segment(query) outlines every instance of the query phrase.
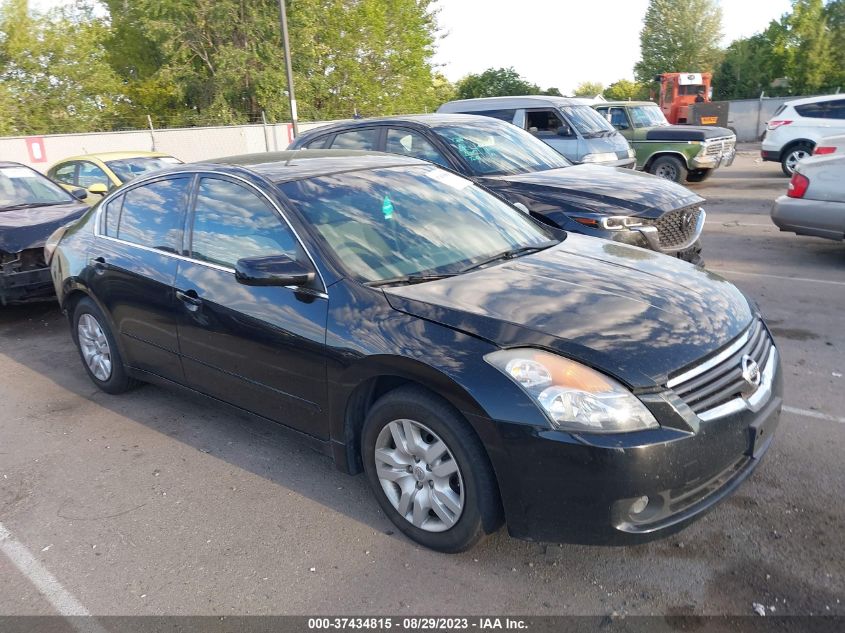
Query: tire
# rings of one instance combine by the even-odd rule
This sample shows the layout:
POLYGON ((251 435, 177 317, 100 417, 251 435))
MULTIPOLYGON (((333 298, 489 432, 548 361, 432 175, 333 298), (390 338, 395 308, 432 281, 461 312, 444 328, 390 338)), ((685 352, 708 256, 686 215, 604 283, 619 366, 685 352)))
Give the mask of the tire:
POLYGON ((786 150, 782 156, 781 163, 783 174, 790 178, 793 175, 797 162, 803 158, 812 154, 813 149, 813 145, 806 143, 799 143, 786 150))
POLYGON ((498 488, 488 457, 480 441, 464 418, 445 401, 416 386, 402 386, 386 394, 375 403, 368 413, 362 431, 362 458, 367 479, 381 507, 396 527, 412 540, 428 548, 445 553, 457 553, 469 549, 502 525, 502 512, 498 488))
POLYGON ((688 173, 687 177, 687 181, 693 183, 697 183, 702 182, 708 179, 712 174, 716 170, 712 169, 705 169, 693 170, 688 173))
POLYGON ((674 156, 661 156, 652 162, 648 169, 648 172, 659 177, 681 184, 687 179, 688 171, 685 164, 681 160, 674 156))
POLYGON ((74 307, 71 323, 72 336, 80 355, 84 369, 97 387, 106 393, 119 394, 137 386, 138 382, 127 374, 119 351, 107 321, 98 306, 89 298, 83 298, 74 307))

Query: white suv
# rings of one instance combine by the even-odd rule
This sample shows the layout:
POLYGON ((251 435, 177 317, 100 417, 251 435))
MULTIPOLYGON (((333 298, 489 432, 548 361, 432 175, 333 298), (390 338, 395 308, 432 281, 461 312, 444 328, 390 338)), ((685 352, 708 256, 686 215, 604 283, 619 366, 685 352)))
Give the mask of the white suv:
POLYGON ((761 156, 763 160, 780 162, 785 175, 791 176, 799 160, 812 154, 815 147, 822 138, 845 133, 845 94, 806 98, 790 101, 779 108, 768 123, 762 144, 761 156))

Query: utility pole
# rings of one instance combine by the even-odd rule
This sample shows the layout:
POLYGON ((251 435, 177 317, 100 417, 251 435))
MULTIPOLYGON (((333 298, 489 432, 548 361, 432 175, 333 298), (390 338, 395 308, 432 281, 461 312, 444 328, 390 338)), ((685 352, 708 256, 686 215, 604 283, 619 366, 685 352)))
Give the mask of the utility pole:
POLYGON ((297 109, 293 83, 292 68, 288 33, 285 0, 279 0, 280 22, 282 34, 282 40, 284 52, 288 89, 291 115, 294 137, 298 136, 297 109))

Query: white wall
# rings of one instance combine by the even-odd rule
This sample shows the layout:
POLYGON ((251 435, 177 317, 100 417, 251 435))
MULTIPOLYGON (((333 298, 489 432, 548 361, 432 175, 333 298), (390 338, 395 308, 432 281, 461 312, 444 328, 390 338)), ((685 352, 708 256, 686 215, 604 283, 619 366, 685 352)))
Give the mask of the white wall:
MULTIPOLYGON (((259 125, 183 128, 140 131, 47 135, 41 136, 44 150, 44 161, 32 161, 26 139, 31 137, 10 137, 0 138, 0 159, 23 163, 44 172, 54 163, 69 156, 110 151, 161 151, 172 155, 186 162, 200 161, 212 158, 257 152, 284 150, 288 144, 288 124, 259 125)), ((298 128, 303 132, 326 123, 301 123, 298 128)))

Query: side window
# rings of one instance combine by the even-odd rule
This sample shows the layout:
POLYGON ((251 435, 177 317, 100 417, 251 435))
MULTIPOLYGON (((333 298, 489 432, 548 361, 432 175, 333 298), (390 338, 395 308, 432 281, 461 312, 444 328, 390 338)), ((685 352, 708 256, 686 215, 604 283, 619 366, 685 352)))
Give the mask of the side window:
POLYGON ((92 163, 85 161, 79 163, 78 181, 78 185, 86 189, 95 184, 102 184, 111 189, 111 184, 104 171, 92 163))
POLYGON ((102 225, 104 234, 111 237, 117 237, 119 220, 124 198, 122 195, 113 199, 105 206, 103 211, 104 215, 104 220, 102 225))
POLYGON ((240 258, 284 254, 294 259, 301 259, 298 241, 290 229, 270 204, 253 191, 239 184, 216 178, 201 178, 198 192, 193 222, 190 254, 192 258, 232 268, 240 258))
POLYGON ((477 111, 466 113, 471 114, 485 116, 502 120, 509 123, 513 122, 516 111, 515 109, 498 109, 500 110, 477 111))
POLYGON ((59 167, 54 171, 52 176, 54 180, 67 184, 74 185, 74 176, 76 167, 76 163, 67 163, 59 167))
POLYGON ((828 102, 827 113, 827 118, 841 120, 845 120, 845 99, 841 99, 834 101, 828 102))
POLYGON ((526 111, 526 129, 531 133, 539 137, 547 137, 556 136, 559 128, 564 127, 568 128, 554 110, 549 109, 547 110, 540 110, 526 111))
POLYGON ((365 129, 355 130, 346 132, 338 133, 331 144, 331 149, 373 150, 377 149, 376 146, 379 128, 367 128, 365 129))
POLYGON ((803 117, 812 118, 825 118, 826 116, 827 102, 818 102, 795 106, 796 112, 803 117))
POLYGON ((178 253, 181 249, 182 228, 191 179, 186 177, 157 181, 134 188, 124 194, 123 206, 117 228, 117 238, 133 243, 170 252, 178 253))
POLYGON ((397 128, 388 129, 387 135, 386 150, 389 153, 398 154, 417 158, 450 168, 448 161, 428 140, 418 133, 410 130, 397 128))
POLYGON ((303 147, 307 149, 325 149, 329 139, 331 138, 331 134, 319 137, 305 145, 303 147))
POLYGON ((630 124, 628 120, 628 116, 625 108, 619 107, 612 107, 609 109, 610 117, 610 124, 618 129, 626 129, 630 128, 630 124))

